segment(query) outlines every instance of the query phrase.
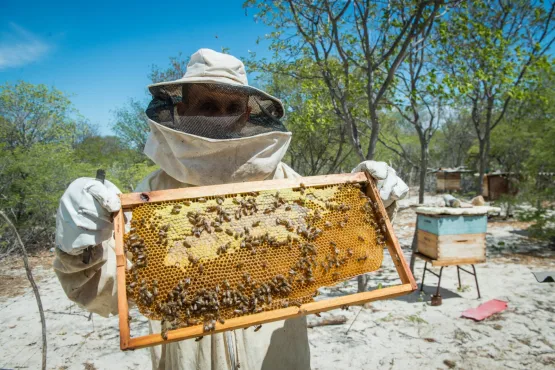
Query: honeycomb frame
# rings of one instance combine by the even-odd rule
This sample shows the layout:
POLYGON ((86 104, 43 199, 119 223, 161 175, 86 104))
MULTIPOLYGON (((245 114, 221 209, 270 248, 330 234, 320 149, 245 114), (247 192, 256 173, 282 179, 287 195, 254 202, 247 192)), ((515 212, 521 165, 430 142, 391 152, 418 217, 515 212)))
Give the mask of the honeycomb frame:
MULTIPOLYGON (((362 172, 357 173, 306 177, 297 179, 273 180, 126 194, 121 194, 122 207, 114 219, 115 225, 120 343, 121 350, 139 348, 252 326, 293 317, 410 293, 416 289, 416 284, 404 258, 372 178, 362 172), (317 288, 336 284, 357 275, 378 269, 381 265, 384 246, 388 249, 401 280, 401 285, 313 302, 313 293, 317 288), (172 313, 174 328, 161 333, 132 338, 130 334, 128 303, 129 298, 134 300, 142 314, 150 318, 167 320, 172 313), (175 308, 170 309, 166 305, 174 302, 180 291, 185 294, 179 304, 188 302, 187 320, 180 320, 175 308), (190 296, 201 302, 212 300, 217 310, 200 314, 190 296), (125 229, 123 211, 133 211, 133 232, 125 229), (327 201, 340 193, 350 199, 353 211, 343 203, 327 201), (170 269, 175 276, 180 269, 182 279, 157 275, 170 269), (291 266, 289 273, 271 267, 281 264, 291 266), (359 206, 361 215, 372 214, 365 219, 356 218, 359 206), (219 276, 215 291, 209 283, 215 280, 219 276), (360 183, 365 184, 365 194, 361 194, 360 183), (161 258, 155 248, 165 251, 161 258), (335 242, 328 237, 347 239, 335 242), (192 293, 185 299, 190 284, 192 293), (212 221, 217 214, 221 223, 212 221), (227 214, 221 210, 236 210, 227 214), (128 260, 134 262, 130 270, 128 260), (355 193, 360 201, 353 200, 355 193), (287 218, 284 213, 296 216, 287 218)), ((213 306, 204 306, 203 310, 214 310, 213 306)))

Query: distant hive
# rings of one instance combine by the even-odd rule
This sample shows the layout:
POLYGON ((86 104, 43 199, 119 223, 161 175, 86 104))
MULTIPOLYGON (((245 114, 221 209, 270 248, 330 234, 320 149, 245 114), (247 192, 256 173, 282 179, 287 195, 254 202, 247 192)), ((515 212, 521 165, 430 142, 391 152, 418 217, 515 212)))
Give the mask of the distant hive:
POLYGON ((166 327, 174 328, 204 323, 205 332, 214 329, 215 323, 230 318, 310 302, 319 287, 332 285, 365 272, 376 270, 381 266, 385 244, 385 222, 378 217, 377 205, 364 195, 364 184, 349 183, 316 187, 303 187, 273 191, 266 191, 145 204, 133 208, 131 229, 124 237, 126 251, 134 266, 126 272, 128 298, 135 301, 141 313, 151 319, 162 320, 166 327))

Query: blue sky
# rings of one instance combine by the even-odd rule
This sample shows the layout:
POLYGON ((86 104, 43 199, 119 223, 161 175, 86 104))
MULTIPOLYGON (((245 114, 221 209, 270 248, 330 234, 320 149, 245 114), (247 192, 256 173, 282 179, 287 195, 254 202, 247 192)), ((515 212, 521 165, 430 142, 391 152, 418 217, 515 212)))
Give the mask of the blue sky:
POLYGON ((152 65, 168 66, 168 58, 182 52, 186 57, 204 46, 219 51, 224 47, 230 48, 230 53, 238 57, 248 56, 248 50, 256 51, 259 56, 268 55, 265 44, 256 45, 256 39, 269 31, 264 25, 254 22, 251 9, 246 16, 240 0, 182 1, 98 1, 90 2, 68 1, 28 1, 0 0, 0 84, 22 80, 37 84, 41 83, 56 87, 71 96, 71 100, 80 113, 99 127, 101 134, 111 134, 112 110, 125 104, 129 98, 146 99, 146 86, 149 82, 147 77, 152 65))

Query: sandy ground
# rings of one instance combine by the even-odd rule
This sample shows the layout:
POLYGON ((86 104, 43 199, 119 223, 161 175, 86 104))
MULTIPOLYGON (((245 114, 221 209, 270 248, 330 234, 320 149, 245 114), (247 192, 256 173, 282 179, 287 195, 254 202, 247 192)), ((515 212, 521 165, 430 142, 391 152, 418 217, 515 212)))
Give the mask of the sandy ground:
MULTIPOLYGON (((473 277, 462 273, 463 287, 458 290, 456 267, 444 268, 441 291, 443 305, 435 307, 429 305, 430 296, 435 290, 437 278, 427 274, 423 293, 418 292, 393 300, 375 302, 371 304, 323 313, 321 319, 310 315, 309 322, 344 314, 348 319, 344 325, 314 327, 309 332, 313 369, 485 369, 555 369, 555 283, 537 283, 531 271, 555 270, 555 250, 527 238, 525 231, 528 224, 512 221, 491 221, 488 226, 488 263, 476 265, 482 298, 478 299, 473 277), (508 301, 508 310, 481 322, 461 318, 461 312, 494 298, 508 301)), ((51 268, 52 254, 46 253, 32 258, 46 314, 48 334, 48 369, 150 369, 150 358, 148 350, 120 352, 117 316, 106 319, 94 314, 89 320, 89 314, 72 304, 65 296, 51 268)), ((40 322, 35 300, 19 261, 5 261, 0 264, 0 350, 0 369, 40 368, 41 354, 40 322)), ((415 203, 415 198, 402 201, 402 209, 395 222, 396 233, 408 259, 416 215, 410 205, 415 203)), ((391 260, 386 259, 381 269, 370 275, 370 289, 399 283, 391 260)), ((321 298, 351 293, 356 290, 356 281, 350 281, 333 288, 322 289, 321 298)), ((145 320, 135 321, 134 335, 147 333, 145 320)), ((422 276, 423 261, 416 261, 415 277, 419 283, 422 276)), ((428 197, 426 204, 440 203, 440 197, 428 197)))

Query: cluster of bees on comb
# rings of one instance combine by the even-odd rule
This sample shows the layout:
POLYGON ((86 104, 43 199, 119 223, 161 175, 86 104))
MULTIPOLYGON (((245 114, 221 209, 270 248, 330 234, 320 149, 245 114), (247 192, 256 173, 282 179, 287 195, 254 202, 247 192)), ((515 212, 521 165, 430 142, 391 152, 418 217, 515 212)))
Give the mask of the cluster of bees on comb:
POLYGON ((124 235, 124 250, 132 264, 126 271, 127 297, 136 303, 141 313, 151 319, 162 321, 162 337, 166 339, 167 330, 189 326, 202 325, 205 332, 210 332, 230 318, 294 306, 313 301, 319 287, 332 285, 363 273, 376 270, 381 266, 386 237, 385 221, 378 210, 378 204, 364 194, 367 183, 350 182, 339 184, 307 187, 302 183, 297 188, 236 194, 140 204, 132 209, 131 229, 124 235))

